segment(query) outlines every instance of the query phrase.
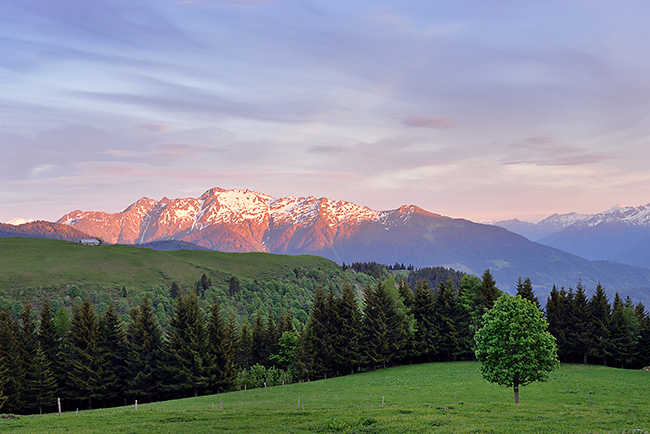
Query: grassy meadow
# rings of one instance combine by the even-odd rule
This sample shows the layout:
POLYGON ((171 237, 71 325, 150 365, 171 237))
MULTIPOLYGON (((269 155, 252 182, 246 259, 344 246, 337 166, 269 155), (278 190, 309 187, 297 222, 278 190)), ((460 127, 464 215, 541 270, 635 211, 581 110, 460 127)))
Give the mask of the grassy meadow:
POLYGON ((521 404, 513 404, 512 390, 488 383, 481 378, 478 362, 450 362, 407 366, 311 382, 149 404, 140 404, 136 412, 133 406, 108 409, 64 413, 61 417, 55 414, 23 416, 13 420, 0 419, 0 432, 23 433, 139 433, 143 432, 172 433, 416 433, 643 433, 650 431, 650 373, 594 366, 564 365, 545 383, 537 383, 521 388, 521 404))
POLYGON ((79 244, 65 241, 30 238, 0 238, 0 290, 17 299, 24 299, 28 296, 38 298, 39 287, 52 295, 51 289, 72 285, 89 288, 112 288, 116 291, 123 286, 139 290, 159 285, 170 285, 173 280, 192 288, 203 272, 211 276, 222 274, 228 277, 232 275, 263 280, 275 280, 293 276, 294 268, 320 269, 327 273, 337 270, 339 265, 324 258, 306 255, 300 256, 279 255, 260 253, 230 253, 194 250, 160 251, 124 245, 83 246, 79 244))

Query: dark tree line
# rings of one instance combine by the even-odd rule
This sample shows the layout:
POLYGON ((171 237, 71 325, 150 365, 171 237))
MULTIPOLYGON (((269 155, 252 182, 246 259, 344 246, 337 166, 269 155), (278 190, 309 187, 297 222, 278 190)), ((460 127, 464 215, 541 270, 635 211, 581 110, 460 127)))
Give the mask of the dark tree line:
POLYGON ((650 363, 650 319, 644 305, 640 302, 636 306, 628 296, 624 301, 617 292, 611 304, 602 286, 598 284, 593 295, 588 298, 580 282, 575 290, 571 288, 567 290, 554 287, 549 295, 546 306, 546 316, 549 323, 549 331, 556 337, 559 357, 563 362, 594 363, 615 366, 636 368, 646 366, 650 363))
MULTIPOLYGON (((294 319, 288 310, 278 313, 258 310, 251 323, 245 319, 239 327, 232 316, 225 318, 215 298, 205 313, 195 292, 178 294, 168 328, 164 332, 157 320, 150 299, 146 296, 130 313, 127 322, 123 322, 112 305, 100 317, 88 300, 75 305, 70 318, 64 309, 53 314, 47 301, 38 315, 28 303, 17 317, 6 308, 0 312, 0 410, 4 412, 31 413, 55 410, 56 398, 61 397, 66 409, 124 405, 136 399, 140 402, 216 393, 240 388, 319 379, 407 363, 474 359, 474 333, 480 328, 483 316, 501 294, 490 272, 486 270, 482 277, 464 275, 458 284, 449 279, 432 288, 425 279, 412 286, 402 278, 396 281, 390 276, 364 288, 361 294, 350 284, 317 288, 309 316, 304 325, 294 319)), ((556 337, 562 361, 601 363, 629 367, 644 366, 650 363, 650 319, 643 305, 616 297, 611 305, 600 284, 591 298, 587 298, 581 284, 575 289, 553 289, 547 301, 546 312, 550 332, 556 337)), ((517 294, 539 305, 529 278, 517 282, 517 294)))
POLYGON ((53 316, 47 301, 43 305, 38 322, 33 308, 26 304, 18 321, 7 308, 0 312, 0 374, 0 403, 2 412, 31 413, 55 410, 56 398, 61 398, 66 409, 122 405, 137 399, 141 402, 224 391, 232 389, 237 374, 236 353, 238 334, 234 320, 222 318, 216 298, 211 306, 209 316, 201 311, 196 293, 186 294, 179 295, 168 332, 164 334, 155 317, 150 299, 145 296, 138 307, 131 309, 129 324, 124 324, 117 314, 112 304, 102 317, 98 317, 92 304, 87 300, 74 307, 71 318, 53 316))

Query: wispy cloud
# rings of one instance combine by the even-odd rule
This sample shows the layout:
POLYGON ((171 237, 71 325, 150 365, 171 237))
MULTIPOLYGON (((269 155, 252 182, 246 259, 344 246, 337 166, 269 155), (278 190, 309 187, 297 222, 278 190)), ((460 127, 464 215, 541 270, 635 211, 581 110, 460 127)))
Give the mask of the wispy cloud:
POLYGON ((424 116, 408 116, 410 117, 405 117, 402 121, 404 125, 411 127, 422 128, 445 129, 451 128, 455 126, 453 121, 449 118, 442 117, 424 116))
POLYGON ((577 166, 597 163, 618 158, 616 154, 611 152, 592 151, 575 146, 561 144, 556 138, 548 136, 537 136, 528 138, 519 143, 515 143, 508 145, 512 148, 518 149, 523 151, 504 160, 504 164, 513 165, 525 164, 529 165, 546 166, 577 166))
POLYGON ((151 133, 159 133, 169 131, 171 128, 171 126, 166 124, 161 123, 151 122, 152 123, 141 124, 134 127, 139 131, 151 133))

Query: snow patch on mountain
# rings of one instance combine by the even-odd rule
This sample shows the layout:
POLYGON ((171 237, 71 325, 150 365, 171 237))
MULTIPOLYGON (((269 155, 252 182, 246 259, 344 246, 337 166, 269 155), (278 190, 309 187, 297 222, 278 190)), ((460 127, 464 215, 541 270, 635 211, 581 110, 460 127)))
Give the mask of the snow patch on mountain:
POLYGON ((37 220, 33 219, 15 218, 5 223, 15 226, 18 226, 23 224, 33 222, 37 220))

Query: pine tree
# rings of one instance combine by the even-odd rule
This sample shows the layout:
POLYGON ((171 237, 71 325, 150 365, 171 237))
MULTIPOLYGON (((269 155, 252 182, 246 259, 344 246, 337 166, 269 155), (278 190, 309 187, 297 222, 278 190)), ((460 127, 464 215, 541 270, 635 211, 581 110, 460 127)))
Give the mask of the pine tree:
POLYGON ((633 360, 633 353, 635 342, 635 338, 631 321, 632 313, 623 303, 617 291, 616 292, 612 308, 612 312, 609 325, 610 338, 609 343, 609 354, 620 363, 620 367, 623 368, 633 360))
POLYGON ((170 294, 171 298, 175 300, 176 299, 181 295, 181 289, 179 285, 176 281, 173 281, 170 290, 170 294))
POLYGON ((270 368, 273 364, 270 358, 271 355, 277 353, 278 349, 278 343, 280 336, 278 329, 274 320, 272 309, 270 306, 268 312, 266 330, 267 330, 266 337, 267 341, 266 342, 266 367, 270 368))
POLYGON ((162 350, 162 333, 154 315, 151 300, 145 294, 138 308, 133 308, 130 313, 131 321, 127 330, 128 349, 127 364, 129 371, 128 392, 136 399, 143 401, 151 400, 160 390, 162 362, 163 355, 162 350))
POLYGON ((261 310, 258 309, 252 327, 252 337, 251 360, 251 365, 259 364, 266 367, 269 365, 268 358, 270 354, 269 349, 270 351, 269 345, 270 339, 268 327, 268 322, 264 320, 261 310))
POLYGON ((196 285, 196 292, 198 297, 202 299, 204 298, 205 293, 209 288, 212 284, 211 280, 209 279, 205 273, 203 273, 196 285))
POLYGON ((609 325, 611 312, 611 308, 607 296, 603 287, 598 283, 596 287, 595 292, 592 296, 589 302, 590 318, 593 339, 591 351, 591 355, 603 360, 603 364, 607 366, 608 351, 609 345, 609 325))
POLYGON ((194 291, 189 294, 181 296, 177 299, 177 304, 170 322, 170 329, 167 338, 167 363, 164 370, 169 374, 170 389, 185 392, 189 391, 195 396, 207 389, 211 382, 210 372, 214 362, 214 357, 210 349, 205 317, 199 306, 199 299, 194 291))
POLYGON ((248 369, 254 364, 252 359, 253 347, 253 342, 251 326, 247 319, 244 319, 241 328, 239 342, 239 349, 237 355, 237 362, 239 366, 243 369, 248 369))
POLYGON ((103 396, 105 389, 102 379, 104 374, 102 360, 103 356, 100 341, 99 322, 95 311, 90 301, 86 299, 79 305, 75 306, 71 325, 70 344, 70 353, 68 379, 75 392, 75 398, 87 400, 88 409, 92 409, 92 400, 103 396))
POLYGON ((459 328, 459 324, 461 324, 462 310, 452 283, 449 281, 440 284, 435 302, 434 317, 436 321, 439 335, 438 344, 438 355, 443 360, 455 360, 459 354, 459 349, 462 348, 462 341, 463 334, 459 328))
POLYGON ((416 323, 415 342, 415 349, 418 360, 429 362, 434 360, 434 358, 438 352, 438 343, 439 337, 438 326, 436 321, 435 298, 426 281, 421 281, 416 285, 416 289, 413 306, 413 312, 416 323))
POLYGON ((240 286, 238 281, 236 277, 235 276, 231 276, 229 283, 229 294, 231 297, 238 293, 240 290, 240 286))
POLYGON ((574 338, 572 343, 573 351, 585 365, 587 362, 587 357, 591 350, 593 343, 593 329, 588 300, 581 282, 579 282, 573 297, 572 317, 572 327, 575 331, 574 338))
POLYGON ((639 335, 636 350, 636 365, 640 367, 645 367, 650 365, 650 317, 646 311, 645 307, 641 301, 635 307, 634 311, 639 327, 639 335))
POLYGON ((41 310, 37 336, 46 358, 50 365, 52 370, 56 375, 58 371, 58 365, 60 365, 60 338, 57 333, 56 326, 53 319, 49 300, 45 300, 41 310))
POLYGON ((362 363, 360 347, 361 331, 361 314, 354 289, 347 281, 344 285, 341 297, 337 300, 335 310, 338 314, 339 322, 339 329, 334 338, 334 346, 335 350, 334 354, 336 371, 354 373, 356 367, 362 363))
POLYGON ((558 291, 554 284, 547 300, 546 307, 546 317, 548 324, 548 330, 556 339, 558 354, 561 360, 565 360, 568 351, 567 340, 567 319, 569 312, 569 306, 567 302, 567 294, 564 288, 558 291))
POLYGON ((331 324, 331 312, 327 297, 322 287, 319 286, 316 291, 312 308, 309 318, 303 330, 301 346, 302 350, 301 363, 301 367, 302 375, 306 378, 321 378, 326 375, 332 375, 334 371, 333 338, 331 324))
POLYGON ((38 409, 39 414, 42 414, 44 408, 53 407, 56 401, 57 381, 54 373, 50 368, 50 362, 39 341, 37 341, 35 351, 33 357, 30 362, 30 374, 27 379, 26 384, 29 391, 29 400, 34 407, 38 409))
POLYGON ((533 289, 531 280, 527 277, 522 281, 521 277, 519 277, 516 287, 517 291, 516 295, 518 295, 525 299, 529 300, 541 311, 541 307, 533 289))
POLYGON ((375 291, 369 284, 364 291, 364 308, 362 326, 362 349, 365 361, 369 365, 374 368, 378 365, 385 367, 388 361, 390 350, 389 334, 385 309, 380 300, 385 291, 383 287, 383 283, 379 282, 375 291))
POLYGON ((237 372, 236 358, 237 350, 237 331, 233 317, 228 323, 223 320, 218 299, 215 297, 210 308, 210 316, 207 327, 209 346, 209 350, 214 362, 210 368, 210 373, 209 377, 211 382, 210 390, 214 392, 221 392, 231 390, 234 385, 237 372))
POLYGON ((400 276, 398 283, 398 290, 400 295, 402 299, 403 304, 409 309, 411 309, 413 305, 414 301, 414 294, 410 286, 407 281, 400 276))
POLYGON ((6 367, 4 358, 0 352, 0 410, 3 410, 4 405, 8 399, 8 396, 5 394, 4 389, 6 384, 9 379, 7 375, 9 369, 6 367))
POLYGON ((37 326, 33 309, 31 303, 28 302, 23 305, 23 309, 20 315, 21 320, 20 325, 19 343, 21 354, 21 358, 23 365, 23 371, 25 374, 25 387, 23 391, 24 403, 23 411, 30 413, 35 412, 39 407, 36 396, 39 392, 31 388, 36 384, 31 378, 34 373, 32 365, 36 359, 37 337, 37 326))
POLYGON ((494 279, 489 270, 490 269, 486 269, 483 274, 481 281, 481 286, 479 294, 479 305, 483 308, 483 312, 484 312, 492 308, 496 299, 500 296, 501 292, 497 287, 494 279))
POLYGON ((128 346, 126 335, 123 324, 117 312, 113 303, 111 302, 108 309, 102 317, 100 323, 100 341, 103 351, 103 376, 102 381, 105 387, 104 401, 109 400, 113 403, 117 403, 119 398, 123 396, 126 391, 128 376, 127 360, 128 346))
POLYGON ((409 324, 407 319, 387 287, 385 282, 379 282, 374 292, 369 286, 364 293, 365 305, 363 324, 363 337, 365 344, 363 348, 367 362, 371 365, 385 367, 392 362, 400 359, 405 356, 409 339, 409 324))
POLYGON ((0 355, 3 359, 5 373, 3 394, 8 398, 5 402, 1 410, 12 413, 20 412, 24 405, 25 374, 20 345, 18 341, 19 332, 19 328, 8 307, 5 307, 0 313, 0 355))
POLYGON ((482 284, 481 280, 477 276, 464 275, 461 280, 459 290, 459 301, 464 312, 465 321, 467 322, 466 328, 471 338, 470 347, 473 351, 474 345, 474 341, 473 336, 480 326, 484 309, 480 302, 480 295, 482 284))

